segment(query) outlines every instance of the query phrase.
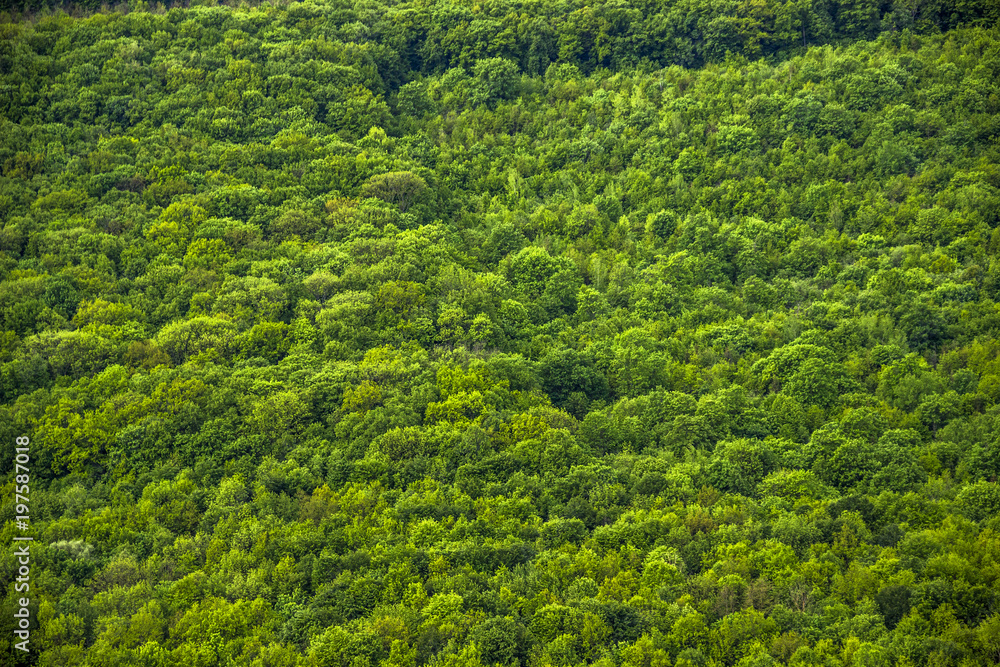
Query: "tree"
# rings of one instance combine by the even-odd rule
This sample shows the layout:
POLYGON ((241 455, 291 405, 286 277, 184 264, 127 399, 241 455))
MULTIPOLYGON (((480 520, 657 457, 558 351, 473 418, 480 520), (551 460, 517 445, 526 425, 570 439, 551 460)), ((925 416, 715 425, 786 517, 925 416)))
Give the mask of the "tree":
POLYGON ((474 81, 471 92, 470 101, 476 105, 487 105, 492 108, 502 101, 508 100, 515 96, 519 82, 519 74, 517 65, 511 61, 503 58, 489 58, 476 61, 473 70, 474 81))
POLYGON ((777 467, 778 458, 764 442, 741 439, 721 441, 716 447, 707 470, 707 479, 716 489, 748 496, 753 494, 759 483, 777 467))
POLYGON ((910 609, 911 603, 911 591, 908 586, 898 585, 884 586, 875 596, 875 601, 885 621, 886 627, 891 630, 895 628, 910 609))
POLYGON ((345 138, 356 139, 365 135, 370 129, 385 127, 390 116, 388 106, 381 96, 359 84, 355 84, 342 91, 334 99, 327 103, 326 121, 332 129, 345 138))
POLYGON ((189 320, 178 321, 163 328, 156 338, 156 342, 170 357, 174 364, 179 364, 193 356, 204 353, 216 357, 229 355, 236 328, 230 320, 204 316, 200 316, 189 320))
POLYGON ((423 82, 417 81, 412 81, 400 87, 397 93, 397 98, 396 107, 399 114, 404 117, 421 117, 431 109, 432 105, 427 93, 427 86, 423 82))
POLYGON ((483 247, 484 255, 491 264, 495 264, 510 254, 518 251, 528 244, 528 240, 518 226, 512 222, 504 221, 492 229, 483 247))
POLYGON ((956 497, 957 501, 970 518, 978 521, 995 516, 1000 510, 1000 486, 995 482, 979 481, 964 488, 956 497))
POLYGON ((401 212, 406 212, 412 205, 418 201, 423 193, 427 191, 427 183, 423 178, 409 171, 402 171, 398 172, 391 172, 371 177, 362 185, 360 197, 375 197, 398 207, 401 212))
POLYGON ((543 387, 556 406, 566 405, 575 391, 581 393, 589 400, 606 400, 609 396, 609 386, 606 378, 588 356, 568 348, 548 353, 541 361, 539 367, 539 375, 543 387))
POLYGON ((678 223, 676 214, 672 211, 668 211, 664 210, 650 215, 647 220, 647 229, 660 239, 666 240, 672 236, 677 227, 678 223))
POLYGON ((490 665, 498 664, 509 667, 519 667, 527 664, 528 654, 531 639, 525 628, 510 617, 494 617, 479 625, 473 630, 472 637, 480 649, 483 663, 490 665))
POLYGON ((502 270, 513 285, 530 299, 538 299, 549 285, 550 280, 564 270, 569 276, 577 272, 571 261, 563 257, 555 258, 542 248, 536 247, 526 247, 503 262, 502 270))

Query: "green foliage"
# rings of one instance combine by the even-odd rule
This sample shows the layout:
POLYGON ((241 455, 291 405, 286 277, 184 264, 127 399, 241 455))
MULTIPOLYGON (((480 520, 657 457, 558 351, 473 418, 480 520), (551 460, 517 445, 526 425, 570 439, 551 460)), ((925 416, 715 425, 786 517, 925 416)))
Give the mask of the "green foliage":
MULTIPOLYGON (((129 10, 31 0, 0 19, 0 427, 7 441, 31 437, 32 661, 55 665, 481 666, 980 665, 999 663, 1000 361, 1000 158, 996 146, 1000 70, 996 2, 831 2, 491 3, 129 3, 129 10)), ((0 461, 7 482, 16 474, 10 456, 0 461)))
POLYGON ((508 618, 492 618, 475 628, 472 636, 479 648, 483 663, 489 665, 502 665, 506 667, 519 667, 526 664, 527 659, 528 637, 525 628, 512 619, 508 618))
POLYGON ((510 99, 515 96, 518 83, 518 69, 516 64, 504 58, 490 58, 478 60, 473 68, 474 83, 471 90, 470 101, 473 105, 486 104, 493 106, 502 101, 510 99))

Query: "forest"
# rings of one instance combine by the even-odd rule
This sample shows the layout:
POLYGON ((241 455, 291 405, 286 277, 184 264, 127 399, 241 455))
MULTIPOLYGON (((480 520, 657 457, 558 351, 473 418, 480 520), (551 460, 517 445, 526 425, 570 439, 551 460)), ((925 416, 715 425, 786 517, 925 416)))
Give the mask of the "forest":
POLYGON ((0 651, 12 665, 178 667, 976 667, 1000 663, 1000 7, 991 0, 477 0, 307 0, 300 2, 72 4, 27 0, 0 14, 0 541, 0 651), (18 563, 10 551, 17 535, 31 535, 30 652, 15 650, 18 563), (30 530, 16 527, 14 445, 30 437, 30 530))

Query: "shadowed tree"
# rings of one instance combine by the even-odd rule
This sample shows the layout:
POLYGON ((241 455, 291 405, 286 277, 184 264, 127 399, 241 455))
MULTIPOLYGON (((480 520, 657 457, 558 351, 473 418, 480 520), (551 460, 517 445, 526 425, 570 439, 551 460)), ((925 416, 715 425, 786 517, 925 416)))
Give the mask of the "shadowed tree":
POLYGON ((399 171, 386 173, 371 177, 362 185, 360 197, 365 198, 374 197, 398 207, 401 212, 406 212, 427 189, 427 183, 423 178, 409 171, 399 171))

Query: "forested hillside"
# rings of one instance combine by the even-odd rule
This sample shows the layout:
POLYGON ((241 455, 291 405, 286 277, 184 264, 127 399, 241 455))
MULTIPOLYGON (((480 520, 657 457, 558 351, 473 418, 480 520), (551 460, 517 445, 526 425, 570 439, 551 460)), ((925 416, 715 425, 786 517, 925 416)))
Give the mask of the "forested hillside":
POLYGON ((968 667, 1000 663, 1000 4, 993 2, 752 1, 396 3, 317 1, 249 7, 134 7, 130 13, 56 14, 33 2, 0 22, 0 455, 5 553, 15 535, 14 438, 31 437, 31 654, 12 648, 17 560, 0 558, 0 652, 18 664, 106 666, 681 667, 968 667))

